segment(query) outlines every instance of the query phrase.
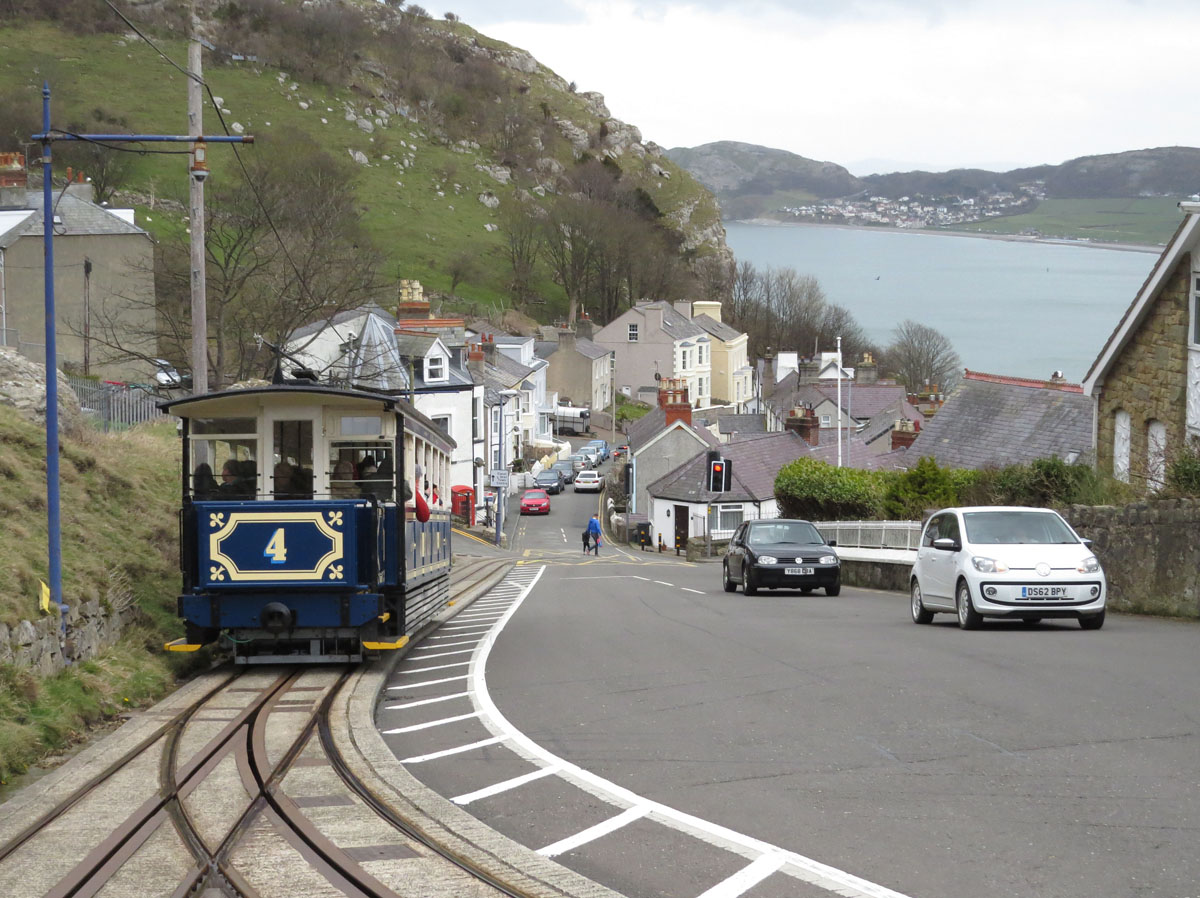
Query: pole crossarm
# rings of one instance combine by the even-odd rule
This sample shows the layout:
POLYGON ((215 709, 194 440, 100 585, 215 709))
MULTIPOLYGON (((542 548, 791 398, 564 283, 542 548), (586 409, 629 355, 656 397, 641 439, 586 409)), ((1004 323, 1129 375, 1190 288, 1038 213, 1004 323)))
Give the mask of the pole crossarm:
POLYGON ((254 135, 224 135, 204 136, 107 134, 79 134, 57 131, 51 131, 32 135, 32 140, 40 142, 51 141, 70 141, 75 140, 97 142, 146 142, 150 143, 163 142, 177 142, 190 143, 200 141, 215 143, 240 143, 249 144, 254 143, 254 135))

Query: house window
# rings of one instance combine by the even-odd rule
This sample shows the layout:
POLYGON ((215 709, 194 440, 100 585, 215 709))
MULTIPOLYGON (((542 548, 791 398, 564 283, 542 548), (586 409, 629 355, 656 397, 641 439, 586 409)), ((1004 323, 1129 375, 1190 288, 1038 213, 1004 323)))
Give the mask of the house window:
POLYGON ((1114 417, 1113 458, 1113 476, 1120 481, 1128 482, 1130 474, 1130 452, 1131 418, 1129 412, 1122 410, 1117 410, 1114 417))
POLYGON ((637 342, 639 339, 639 325, 636 323, 630 323, 628 326, 628 342, 637 342))
POLYGON ((446 435, 450 437, 451 418, 448 416, 435 416, 431 418, 432 423, 446 435))
POLYGON ((741 525, 744 519, 743 505, 709 506, 708 519, 710 534, 722 538, 729 535, 741 525))
POLYGON ((828 428, 832 426, 832 421, 830 415, 820 415, 820 426, 824 428, 828 428))
POLYGON ((472 437, 473 441, 477 441, 481 439, 481 408, 482 400, 474 397, 472 405, 472 437))
POLYGON ((1148 421, 1147 434, 1147 485, 1150 490, 1157 492, 1163 488, 1165 481, 1166 427, 1164 422, 1157 420, 1148 421))
POLYGON ((425 362, 425 381, 441 381, 447 379, 446 366, 446 357, 438 355, 427 358, 425 362))

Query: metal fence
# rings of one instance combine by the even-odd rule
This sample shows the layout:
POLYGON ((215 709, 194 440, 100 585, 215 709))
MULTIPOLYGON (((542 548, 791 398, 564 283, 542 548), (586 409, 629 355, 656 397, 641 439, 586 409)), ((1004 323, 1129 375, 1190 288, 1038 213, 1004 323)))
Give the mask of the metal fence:
POLYGON ((139 423, 165 417, 157 407, 158 397, 143 386, 111 383, 70 375, 65 376, 79 400, 85 416, 105 432, 125 429, 139 423))
POLYGON ((838 546, 859 548, 916 550, 919 546, 922 524, 916 521, 840 521, 836 522, 814 522, 825 538, 836 540, 838 546))

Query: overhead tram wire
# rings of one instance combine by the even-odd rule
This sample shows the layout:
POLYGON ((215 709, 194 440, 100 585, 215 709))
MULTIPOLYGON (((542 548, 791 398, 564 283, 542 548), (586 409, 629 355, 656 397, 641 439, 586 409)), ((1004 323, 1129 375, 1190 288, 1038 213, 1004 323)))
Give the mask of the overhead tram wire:
MULTIPOLYGON (((243 160, 236 144, 230 144, 246 183, 253 195, 292 270, 308 299, 313 302, 317 301, 271 217, 243 160)), ((203 86, 217 115, 226 136, 232 136, 211 88, 206 81, 175 62, 148 37, 109 0, 104 0, 107 6, 144 41, 167 62, 187 77, 203 86)), ((150 152, 169 152, 167 151, 146 151, 150 152)))

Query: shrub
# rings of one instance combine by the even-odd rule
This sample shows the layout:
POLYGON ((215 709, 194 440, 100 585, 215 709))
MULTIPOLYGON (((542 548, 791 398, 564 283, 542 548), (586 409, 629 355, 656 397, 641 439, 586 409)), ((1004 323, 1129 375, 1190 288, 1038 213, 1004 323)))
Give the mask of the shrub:
POLYGON ((1190 442, 1168 459, 1165 475, 1167 490, 1174 495, 1200 497, 1200 444, 1190 442))
POLYGON ((883 497, 883 508, 887 518, 895 520, 923 520, 926 510, 941 508, 957 504, 958 492, 953 469, 939 467, 933 458, 927 456, 920 459, 916 465, 903 473, 888 479, 883 497))
POLYGON ((959 502, 963 504, 986 504, 1061 507, 1073 504, 1120 504, 1134 497, 1132 488, 1094 470, 1090 465, 1078 463, 1070 464, 1059 458, 1037 459, 1029 464, 987 469, 977 472, 975 480, 960 490, 959 502))
POLYGON ((815 520, 874 519, 881 515, 883 500, 882 479, 874 472, 848 468, 837 468, 824 462, 809 458, 799 458, 780 469, 775 482, 775 492, 782 516, 806 518, 815 520))

